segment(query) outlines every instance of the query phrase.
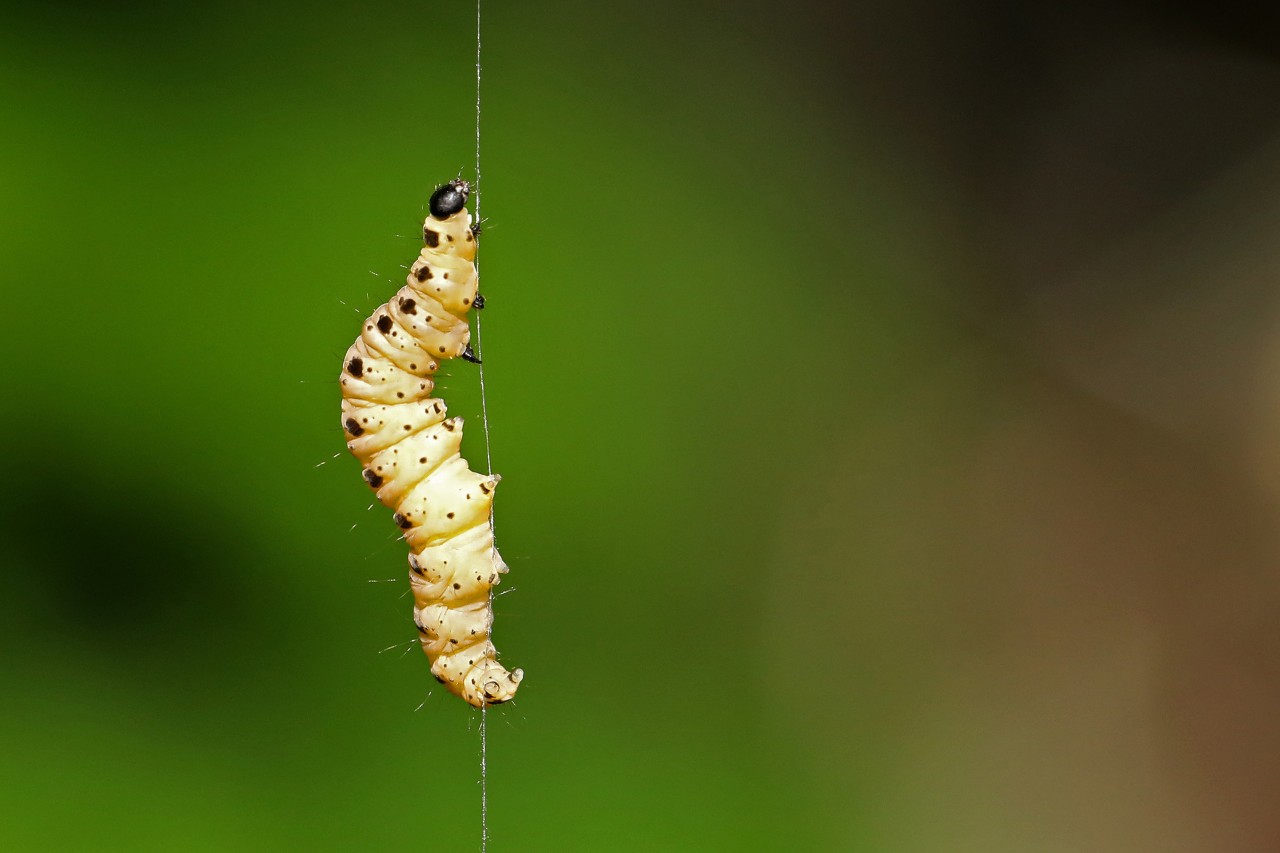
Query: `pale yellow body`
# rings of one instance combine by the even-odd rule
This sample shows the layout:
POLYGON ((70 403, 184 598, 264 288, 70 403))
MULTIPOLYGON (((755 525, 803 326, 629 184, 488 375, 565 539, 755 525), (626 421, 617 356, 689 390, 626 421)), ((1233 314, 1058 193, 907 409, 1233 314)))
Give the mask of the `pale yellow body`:
POLYGON ((424 225, 425 247, 412 266, 404 287, 366 321, 360 337, 347 352, 341 377, 343 426, 350 451, 362 462, 365 477, 382 503, 391 507, 409 545, 415 621, 434 676, 452 692, 479 708, 512 698, 524 673, 503 668, 489 636, 492 622, 491 591, 507 568, 495 549, 490 521, 494 489, 500 477, 475 473, 461 457, 462 419, 448 418, 443 401, 431 397, 439 361, 460 356, 470 342, 466 315, 476 299, 478 283, 474 261, 476 246, 466 209, 441 220, 430 216, 424 225))

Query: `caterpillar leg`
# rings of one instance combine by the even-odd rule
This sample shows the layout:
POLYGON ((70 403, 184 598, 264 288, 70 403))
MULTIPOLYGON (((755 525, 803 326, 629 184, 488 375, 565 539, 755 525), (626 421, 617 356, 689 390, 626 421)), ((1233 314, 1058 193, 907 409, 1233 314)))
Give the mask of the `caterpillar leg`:
POLYGON ((477 364, 482 364, 481 360, 475 353, 470 344, 467 344, 460 357, 469 362, 477 364))
POLYGON ((485 308, 485 300, 484 296, 480 294, 476 294, 473 303, 473 307, 478 310, 485 308))

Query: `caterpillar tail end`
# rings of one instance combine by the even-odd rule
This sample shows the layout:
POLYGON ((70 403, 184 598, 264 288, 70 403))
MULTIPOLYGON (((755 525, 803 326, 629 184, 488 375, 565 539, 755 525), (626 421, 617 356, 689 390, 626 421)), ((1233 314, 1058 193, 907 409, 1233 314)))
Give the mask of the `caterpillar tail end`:
POLYGON ((524 675, 523 670, 518 668, 510 672, 496 661, 488 660, 478 666, 473 676, 468 678, 466 694, 463 698, 478 709, 504 703, 513 698, 524 675), (475 680, 473 686, 471 678, 475 680))

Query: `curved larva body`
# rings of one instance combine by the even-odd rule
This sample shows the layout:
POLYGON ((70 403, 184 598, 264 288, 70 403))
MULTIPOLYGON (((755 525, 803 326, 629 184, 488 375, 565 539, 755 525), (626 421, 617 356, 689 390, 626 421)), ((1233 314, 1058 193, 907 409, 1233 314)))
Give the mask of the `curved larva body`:
MULTIPOLYGON (((474 262, 476 247, 468 211, 461 209, 443 218, 432 215, 424 225, 425 248, 412 266, 405 286, 365 322, 360 338, 348 349, 341 377, 343 425, 351 452, 362 462, 365 478, 382 502, 392 509, 410 547, 411 582, 415 599, 414 618, 434 676, 452 692, 479 708, 512 698, 523 675, 520 669, 510 672, 500 664, 489 634, 492 618, 490 591, 507 569, 494 547, 490 518, 494 489, 500 477, 475 473, 460 456, 462 419, 446 417, 445 403, 431 397, 439 361, 469 354, 466 314, 476 300, 478 282, 474 262)), ((461 188, 457 207, 466 201, 466 184, 453 182, 461 188)))

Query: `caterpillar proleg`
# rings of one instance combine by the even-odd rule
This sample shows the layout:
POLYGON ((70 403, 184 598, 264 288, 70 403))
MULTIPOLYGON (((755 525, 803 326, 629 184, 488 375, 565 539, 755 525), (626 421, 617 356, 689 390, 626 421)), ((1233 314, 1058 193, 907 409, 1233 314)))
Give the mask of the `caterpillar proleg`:
POLYGON ((521 669, 509 671, 501 665, 489 634, 493 619, 490 590, 508 570, 494 547, 491 519, 493 495, 499 476, 474 473, 460 454, 462 419, 447 417, 444 401, 432 397, 434 375, 443 359, 460 358, 475 361, 466 315, 472 307, 480 307, 475 259, 476 238, 465 206, 471 187, 460 178, 438 188, 431 197, 423 229, 424 247, 411 267, 404 287, 366 320, 361 335, 347 351, 341 375, 343 425, 349 450, 361 461, 365 481, 389 509, 409 546, 410 579, 414 596, 414 620, 434 676, 452 692, 479 709, 512 699, 524 674, 521 669))

